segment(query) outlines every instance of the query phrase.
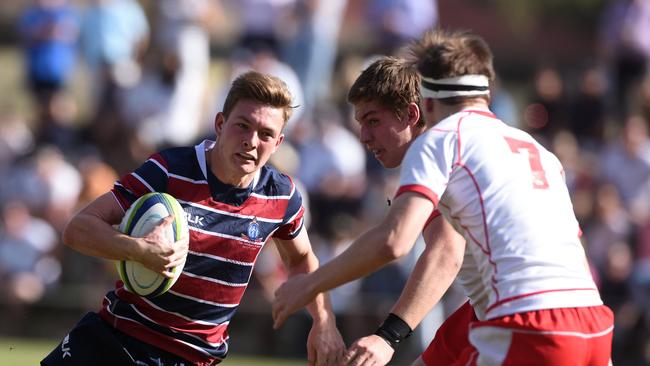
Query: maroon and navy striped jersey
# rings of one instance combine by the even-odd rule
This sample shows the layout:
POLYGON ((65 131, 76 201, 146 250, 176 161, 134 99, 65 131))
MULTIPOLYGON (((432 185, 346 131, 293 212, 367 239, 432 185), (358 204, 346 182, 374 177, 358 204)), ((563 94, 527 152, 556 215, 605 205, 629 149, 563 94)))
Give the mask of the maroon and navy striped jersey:
POLYGON ((168 292, 152 299, 146 299, 126 290, 122 282, 117 280, 116 289, 106 295, 99 315, 118 329, 145 342, 174 353, 200 365, 208 365, 223 358, 228 350, 227 326, 236 311, 251 276, 255 261, 263 245, 272 237, 286 240, 296 237, 302 228, 304 209, 301 196, 290 178, 269 166, 263 166, 249 188, 239 188, 222 183, 206 168, 205 149, 214 142, 206 141, 194 147, 183 147, 167 149, 153 155, 137 169, 116 182, 112 191, 124 211, 140 196, 153 191, 169 193, 180 202, 188 219, 190 230, 189 253, 181 276, 168 292))

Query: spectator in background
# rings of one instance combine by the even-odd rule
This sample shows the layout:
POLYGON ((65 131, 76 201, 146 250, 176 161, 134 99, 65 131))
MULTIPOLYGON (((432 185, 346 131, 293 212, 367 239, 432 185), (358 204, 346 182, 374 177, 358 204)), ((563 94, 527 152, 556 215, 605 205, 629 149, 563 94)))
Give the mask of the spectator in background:
POLYGON ((82 186, 82 182, 80 174, 76 167, 69 162, 61 151, 54 147, 45 146, 40 148, 36 154, 33 167, 35 176, 44 186, 47 199, 41 203, 42 207, 40 214, 48 220, 55 227, 58 232, 61 232, 69 217, 74 213, 82 186))
POLYGON ((58 232, 63 228, 66 219, 75 209, 81 186, 81 181, 78 170, 69 162, 57 147, 45 145, 41 147, 30 156, 25 157, 14 164, 7 173, 5 178, 0 183, 0 200, 19 199, 26 203, 32 213, 47 220, 58 232))
POLYGON ((131 148, 131 156, 139 161, 145 158, 161 147, 184 145, 196 142, 204 133, 204 115, 206 111, 206 100, 208 88, 210 58, 208 30, 213 26, 220 11, 215 2, 207 0, 164 0, 155 2, 153 42, 144 64, 141 79, 131 88, 125 89, 120 98, 121 109, 126 124, 133 129, 131 148))
POLYGON ((567 106, 565 85, 559 70, 557 68, 549 66, 545 66, 537 69, 535 73, 532 93, 529 103, 526 107, 524 113, 524 124, 522 128, 529 132, 545 146, 549 146, 551 140, 554 134, 567 127, 567 106))
POLYGON ((292 24, 290 34, 285 36, 282 58, 294 69, 301 82, 304 91, 307 110, 309 111, 319 104, 327 101, 330 96, 330 90, 338 48, 338 36, 343 21, 348 0, 297 0, 292 9, 292 24))
POLYGON ((365 22, 369 25, 372 38, 376 43, 372 52, 387 55, 394 54, 398 49, 403 47, 413 40, 421 36, 425 30, 435 27, 438 23, 438 9, 437 0, 371 0, 366 2, 367 10, 365 22))
POLYGON ((107 164, 95 156, 91 155, 89 156, 84 156, 77 164, 82 183, 75 211, 84 207, 91 202, 110 189, 115 181, 119 178, 117 172, 107 164))
POLYGON ((26 74, 28 84, 36 105, 36 138, 38 143, 52 143, 64 147, 73 145, 75 138, 74 130, 71 125, 71 116, 63 109, 66 103, 74 103, 65 91, 70 81, 75 69, 77 55, 77 40, 79 32, 79 21, 76 9, 65 0, 33 0, 23 13, 19 23, 19 31, 26 57, 26 74))
POLYGON ((9 306, 8 311, 1 316, 3 327, 9 330, 21 329, 24 321, 26 306, 35 303, 43 297, 47 290, 51 290, 58 282, 61 276, 61 265, 59 259, 54 255, 59 243, 58 235, 52 226, 44 220, 34 216, 25 202, 19 199, 9 199, 0 206, 0 290, 9 306))
POLYGON ((593 66, 585 69, 579 77, 577 93, 569 99, 569 123, 567 127, 574 135, 578 140, 582 148, 592 151, 596 151, 605 142, 606 122, 607 114, 605 102, 608 83, 603 69, 599 67, 593 66))
POLYGON ((241 25, 241 29, 239 29, 239 39, 237 43, 240 47, 251 49, 257 49, 261 47, 271 50, 276 55, 281 55, 281 46, 284 40, 286 30, 285 25, 289 24, 288 21, 291 17, 291 11, 297 0, 225 0, 233 9, 237 18, 237 23, 241 25))
POLYGON ((338 230, 330 220, 343 213, 357 215, 361 210, 361 202, 367 186, 365 165, 366 157, 363 147, 359 142, 355 135, 344 126, 341 113, 332 105, 324 104, 313 111, 311 124, 301 128, 310 128, 308 135, 302 136, 303 140, 296 142, 301 158, 298 176, 309 193, 312 210, 313 222, 312 229, 328 237, 336 235, 327 231, 338 230))
POLYGON ((587 244, 587 252, 590 264, 594 266, 599 273, 598 277, 602 278, 606 270, 609 255, 611 254, 610 247, 617 242, 626 242, 630 239, 633 232, 631 223, 629 219, 629 215, 623 206, 618 190, 614 185, 608 184, 604 184, 596 189, 594 201, 593 218, 584 224, 584 237, 587 244))
POLYGON ((208 29, 213 28, 219 10, 216 6, 218 2, 211 0, 163 0, 154 2, 157 16, 155 45, 158 49, 164 62, 172 69, 172 75, 173 91, 167 107, 159 114, 155 128, 158 132, 159 140, 157 146, 166 146, 183 145, 195 142, 200 136, 206 97, 210 58, 208 29))
POLYGON ((132 139, 124 137, 131 136, 132 126, 126 125, 121 110, 120 98, 125 90, 137 84, 141 75, 141 62, 149 41, 149 25, 143 9, 137 0, 93 0, 83 14, 81 33, 81 44, 84 57, 91 73, 92 91, 94 107, 90 130, 92 141, 97 144, 109 163, 121 172, 133 166, 134 162, 130 152, 132 139))
POLYGON ((643 0, 610 0, 603 9, 600 27, 600 48, 601 58, 609 70, 609 74, 612 81, 611 96, 610 100, 614 103, 613 108, 620 119, 625 119, 630 111, 633 100, 633 90, 648 72, 648 65, 650 61, 650 16, 650 2, 643 0))
MULTIPOLYGON (((14 111, 0 114, 0 189, 2 184, 11 168, 19 158, 26 155, 33 150, 35 144, 33 131, 29 129, 27 120, 14 111)), ((0 191, 0 200, 3 196, 0 191)))
POLYGON ((491 95, 490 108, 499 119, 514 127, 522 127, 516 125, 520 119, 518 110, 512 94, 503 84, 502 80, 496 75, 494 82, 491 86, 491 95))
POLYGON ((633 115, 627 118, 618 138, 604 147, 601 158, 601 174, 604 181, 613 184, 617 189, 621 196, 624 206, 628 212, 634 213, 634 206, 640 204, 646 206, 648 202, 638 202, 644 188, 650 181, 650 137, 648 133, 648 123, 641 115, 633 115))
POLYGON ((615 315, 614 337, 612 359, 615 364, 624 364, 641 351, 640 347, 645 341, 640 332, 643 322, 644 311, 640 304, 634 301, 630 279, 633 270, 634 262, 633 253, 628 242, 622 241, 615 241, 609 244, 605 265, 601 274, 600 287, 603 299, 611 308, 615 315))

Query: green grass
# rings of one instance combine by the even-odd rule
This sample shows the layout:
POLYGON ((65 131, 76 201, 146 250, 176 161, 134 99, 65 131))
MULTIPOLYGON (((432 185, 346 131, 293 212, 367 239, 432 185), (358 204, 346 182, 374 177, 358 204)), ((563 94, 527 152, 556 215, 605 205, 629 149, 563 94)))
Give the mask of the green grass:
MULTIPOLYGON (((40 360, 54 348, 58 343, 58 341, 35 339, 13 338, 4 338, 0 337, 0 365, 5 366, 20 366, 39 365, 40 360)), ((281 359, 247 356, 229 355, 227 359, 221 364, 226 365, 249 366, 301 366, 306 364, 306 361, 302 362, 294 360, 281 359)))
POLYGON ((0 360, 2 365, 11 366, 34 365, 38 365, 40 360, 57 345, 55 341, 41 340, 34 340, 11 338, 0 338, 0 360))

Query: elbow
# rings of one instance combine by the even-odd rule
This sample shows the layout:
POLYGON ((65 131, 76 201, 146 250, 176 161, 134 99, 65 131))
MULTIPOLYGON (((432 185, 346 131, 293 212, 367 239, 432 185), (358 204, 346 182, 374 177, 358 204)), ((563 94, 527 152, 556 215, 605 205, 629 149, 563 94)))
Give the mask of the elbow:
POLYGON ((72 218, 66 225, 63 230, 61 236, 62 243, 67 246, 70 247, 74 248, 74 238, 76 237, 75 232, 74 218, 72 218))
POLYGON ((464 240, 458 240, 458 241, 450 243, 450 245, 443 247, 444 253, 448 253, 447 258, 447 266, 455 275, 459 272, 464 260, 465 243, 464 240))
POLYGON ((70 227, 70 222, 68 222, 64 228, 62 233, 61 236, 62 243, 67 246, 70 246, 72 239, 73 234, 72 233, 71 234, 72 230, 70 227))
POLYGON ((387 261, 391 261, 399 259, 405 256, 410 250, 410 246, 404 245, 398 241, 392 240, 388 240, 382 248, 382 255, 387 261))

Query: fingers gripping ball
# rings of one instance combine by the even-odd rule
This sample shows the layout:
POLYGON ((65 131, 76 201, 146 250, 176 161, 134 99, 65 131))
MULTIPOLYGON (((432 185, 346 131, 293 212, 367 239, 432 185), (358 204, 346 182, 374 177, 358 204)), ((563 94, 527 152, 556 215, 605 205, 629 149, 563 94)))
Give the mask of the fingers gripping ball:
MULTIPOLYGON (((166 217, 172 215, 174 219, 165 234, 170 240, 174 242, 189 234, 189 230, 185 214, 181 206, 174 197, 166 193, 153 192, 144 195, 134 202, 126 212, 119 226, 120 231, 133 237, 143 237, 148 233, 166 217)), ((185 262, 173 268, 172 273, 174 274, 172 278, 166 277, 147 268, 138 262, 125 260, 121 260, 116 263, 119 275, 128 290, 141 296, 151 298, 161 295, 170 289, 179 277, 183 269, 185 262)))

